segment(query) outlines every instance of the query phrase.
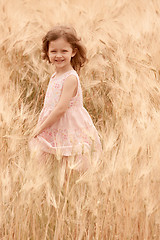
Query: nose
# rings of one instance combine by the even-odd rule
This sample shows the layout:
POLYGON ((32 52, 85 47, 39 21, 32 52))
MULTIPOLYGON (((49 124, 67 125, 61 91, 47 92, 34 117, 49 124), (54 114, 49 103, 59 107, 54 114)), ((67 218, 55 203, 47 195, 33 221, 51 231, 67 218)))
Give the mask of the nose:
POLYGON ((60 52, 57 52, 56 56, 57 58, 61 58, 62 56, 60 52))

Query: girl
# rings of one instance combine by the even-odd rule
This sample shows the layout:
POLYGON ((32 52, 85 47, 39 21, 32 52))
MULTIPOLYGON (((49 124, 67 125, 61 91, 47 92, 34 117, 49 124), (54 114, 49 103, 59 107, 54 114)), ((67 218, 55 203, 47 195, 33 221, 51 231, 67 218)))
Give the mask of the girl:
POLYGON ((77 36, 76 32, 73 28, 62 26, 57 26, 50 31, 44 36, 42 45, 43 59, 45 59, 55 66, 55 72, 51 77, 46 94, 43 108, 40 114, 37 126, 32 136, 30 143, 31 149, 37 145, 42 154, 49 153, 62 156, 63 159, 66 159, 71 168, 79 170, 86 170, 89 166, 89 156, 96 156, 101 150, 101 145, 98 134, 88 113, 83 106, 82 92, 79 77, 77 73, 83 65, 86 60, 86 51, 80 40, 77 36), (71 165, 71 159, 74 160, 74 164, 71 165))

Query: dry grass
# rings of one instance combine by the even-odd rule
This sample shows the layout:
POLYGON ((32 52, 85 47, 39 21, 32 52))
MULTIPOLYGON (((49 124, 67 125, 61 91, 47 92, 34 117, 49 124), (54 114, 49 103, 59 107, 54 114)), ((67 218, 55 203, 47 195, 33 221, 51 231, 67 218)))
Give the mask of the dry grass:
POLYGON ((1 67, 0 100, 0 182, 1 186, 0 203, 0 239, 7 240, 37 240, 52 239, 57 240, 68 239, 79 240, 83 239, 94 240, 160 240, 160 163, 159 159, 160 153, 160 65, 159 61, 160 55, 160 4, 158 0, 151 0, 147 2, 143 0, 110 0, 106 1, 102 0, 67 0, 63 1, 39 0, 0 0, 0 63, 1 67), (89 62, 82 70, 81 75, 85 106, 91 115, 96 126, 101 136, 103 145, 103 153, 101 157, 101 165, 97 168, 93 167, 87 175, 80 178, 77 172, 66 169, 69 178, 65 179, 65 166, 62 167, 59 161, 49 155, 47 164, 37 164, 34 156, 30 157, 27 143, 35 125, 42 105, 48 81, 53 69, 40 59, 41 37, 56 23, 66 23, 74 26, 87 47, 89 62))

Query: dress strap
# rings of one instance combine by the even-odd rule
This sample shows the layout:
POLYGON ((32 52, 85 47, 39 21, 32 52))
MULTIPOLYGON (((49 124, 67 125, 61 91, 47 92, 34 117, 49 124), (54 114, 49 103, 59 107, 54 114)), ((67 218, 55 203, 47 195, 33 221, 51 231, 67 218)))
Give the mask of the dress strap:
POLYGON ((73 69, 74 70, 71 70, 67 72, 66 73, 67 78, 69 75, 73 75, 78 76, 77 72, 73 69))
POLYGON ((56 74, 56 72, 54 72, 51 76, 52 79, 56 74))
POLYGON ((79 83, 79 77, 76 71, 74 70, 72 70, 67 73, 66 74, 65 78, 66 78, 71 75, 73 75, 77 77, 79 83))

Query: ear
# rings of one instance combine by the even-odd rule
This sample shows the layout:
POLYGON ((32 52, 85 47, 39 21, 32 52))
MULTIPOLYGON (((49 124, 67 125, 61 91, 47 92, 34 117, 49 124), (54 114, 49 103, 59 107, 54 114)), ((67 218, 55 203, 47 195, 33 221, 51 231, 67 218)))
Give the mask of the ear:
POLYGON ((75 56, 77 52, 77 48, 74 48, 74 49, 72 53, 72 57, 74 57, 75 56))

